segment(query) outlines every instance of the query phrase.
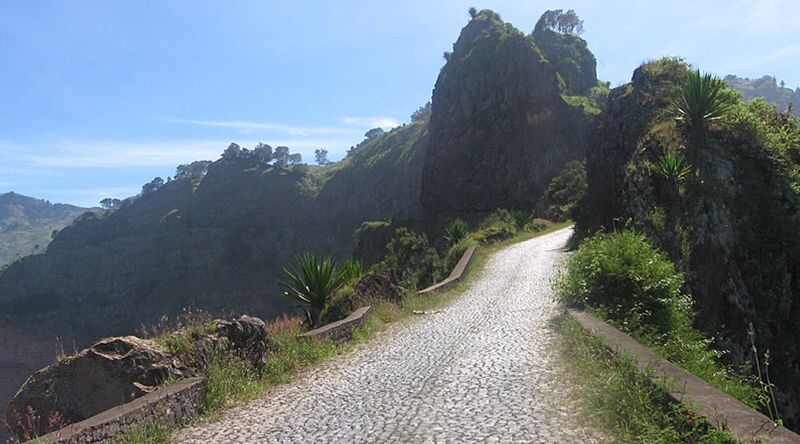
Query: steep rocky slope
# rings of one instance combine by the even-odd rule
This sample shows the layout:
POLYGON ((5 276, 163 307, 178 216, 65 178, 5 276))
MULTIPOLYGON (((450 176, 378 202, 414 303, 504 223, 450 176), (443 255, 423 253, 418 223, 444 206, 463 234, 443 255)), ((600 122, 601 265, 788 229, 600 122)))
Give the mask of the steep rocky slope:
POLYGON ((592 119, 581 107, 567 104, 561 95, 564 91, 556 70, 532 40, 490 11, 483 11, 463 29, 438 78, 434 89, 429 130, 430 146, 423 169, 422 184, 422 205, 426 214, 468 215, 472 213, 484 213, 499 207, 533 208, 551 179, 560 172, 566 162, 584 157, 586 138, 592 119))
POLYGON ((772 382, 776 383, 781 411, 790 425, 797 426, 800 414, 800 331, 797 327, 800 314, 800 200, 798 180, 800 145, 800 125, 789 117, 758 105, 737 104, 726 119, 712 125, 702 138, 691 138, 674 119, 669 99, 687 74, 687 68, 677 61, 666 59, 647 64, 636 70, 631 83, 614 89, 594 139, 598 141, 588 151, 588 217, 581 226, 591 230, 631 225, 647 234, 686 271, 688 292, 693 296, 702 326, 709 333, 723 332, 721 346, 731 352, 727 358, 738 365, 753 359, 748 327, 752 323, 759 353, 769 350, 772 382), (653 167, 664 152, 682 150, 692 171, 682 191, 676 191, 673 183, 655 173, 653 167))
POLYGON ((734 75, 728 75, 724 79, 728 86, 742 93, 745 100, 752 100, 760 97, 771 103, 776 104, 781 111, 787 110, 791 105, 793 116, 800 116, 800 87, 793 90, 784 86, 782 81, 779 86, 776 78, 771 76, 764 76, 757 79, 741 78, 734 75))
POLYGON ((13 325, 46 325, 64 338, 79 338, 78 346, 102 335, 126 334, 165 315, 176 315, 183 307, 194 306, 213 311, 246 311, 267 318, 291 308, 279 295, 276 277, 294 254, 307 251, 332 253, 343 259, 354 251, 353 232, 366 220, 394 219, 426 229, 443 213, 452 211, 487 212, 500 206, 531 208, 551 178, 558 173, 566 162, 582 157, 590 116, 561 99, 562 89, 556 71, 531 41, 491 11, 481 11, 465 27, 436 83, 430 120, 419 120, 363 142, 343 161, 324 167, 295 166, 284 170, 248 158, 228 157, 213 163, 204 177, 177 179, 111 213, 85 216, 57 236, 45 254, 23 259, 0 276, 0 313, 13 325))
POLYGON ((6 265, 21 257, 34 253, 44 252, 51 239, 52 232, 68 225, 78 216, 90 210, 86 208, 62 204, 53 204, 47 201, 21 195, 13 192, 0 194, 0 266, 6 265))

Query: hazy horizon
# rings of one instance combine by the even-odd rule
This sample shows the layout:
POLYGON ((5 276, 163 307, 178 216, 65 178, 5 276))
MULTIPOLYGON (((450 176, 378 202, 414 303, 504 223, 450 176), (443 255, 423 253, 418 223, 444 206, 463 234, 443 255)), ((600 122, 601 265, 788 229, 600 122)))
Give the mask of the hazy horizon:
POLYGON ((490 8, 527 34, 546 9, 573 8, 585 22, 585 38, 598 60, 598 77, 614 86, 627 82, 633 70, 645 60, 672 55, 718 75, 734 74, 750 78, 773 75, 793 89, 800 85, 797 57, 800 48, 793 36, 800 12, 790 1, 680 2, 654 5, 631 1, 598 4, 587 0, 569 2, 451 1, 431 3, 416 1, 382 5, 364 1, 322 6, 310 1, 275 4, 263 2, 166 2, 143 9, 130 4, 95 1, 57 2, 11 2, 0 5, 0 54, 9 66, 0 74, 3 90, 0 148, 0 193, 11 191, 60 203, 94 207, 102 197, 124 197, 137 193, 142 184, 156 176, 169 177, 177 164, 203 159, 214 160, 231 141, 250 147, 260 140, 273 146, 287 145, 311 163, 315 148, 325 148, 336 161, 373 126, 392 127, 408 121, 411 113, 428 101, 446 52, 468 20, 468 7, 490 8))

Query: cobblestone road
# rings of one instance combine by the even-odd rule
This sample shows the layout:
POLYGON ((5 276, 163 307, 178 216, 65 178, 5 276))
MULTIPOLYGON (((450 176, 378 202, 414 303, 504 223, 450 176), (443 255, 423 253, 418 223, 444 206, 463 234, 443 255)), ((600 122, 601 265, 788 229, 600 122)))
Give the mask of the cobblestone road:
POLYGON ((567 229, 514 245, 495 254, 461 297, 441 312, 394 325, 382 333, 300 376, 295 382, 277 387, 262 399, 226 411, 218 422, 201 425, 180 431, 173 441, 198 444, 242 442, 287 443, 369 442, 416 443, 453 442, 583 443, 599 441, 580 428, 580 422, 566 402, 565 388, 560 386, 559 361, 552 346, 555 337, 547 323, 555 311, 550 284, 556 265, 564 254, 561 250, 571 232, 567 229))

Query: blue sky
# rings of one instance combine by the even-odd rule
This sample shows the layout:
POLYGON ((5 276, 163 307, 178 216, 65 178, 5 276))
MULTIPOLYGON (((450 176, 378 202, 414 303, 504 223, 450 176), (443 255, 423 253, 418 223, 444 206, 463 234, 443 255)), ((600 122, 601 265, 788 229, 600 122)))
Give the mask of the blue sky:
POLYGON ((91 206, 105 196, 124 197, 136 193, 151 177, 172 175, 177 164, 202 159, 215 159, 231 140, 248 147, 258 141, 289 146, 311 161, 315 148, 326 148, 336 160, 372 126, 390 127, 405 121, 414 110, 429 100, 443 57, 467 21, 468 7, 492 8, 521 30, 529 32, 544 9, 574 8, 585 22, 585 38, 598 59, 598 76, 616 85, 628 81, 633 70, 644 60, 675 54, 703 69, 722 75, 730 73, 752 77, 772 74, 792 88, 800 86, 800 41, 797 37, 800 9, 794 0, 730 1, 482 1, 428 0, 384 1, 229 1, 175 0, 158 2, 9 0, 0 3, 0 192, 12 191, 56 201, 91 206))

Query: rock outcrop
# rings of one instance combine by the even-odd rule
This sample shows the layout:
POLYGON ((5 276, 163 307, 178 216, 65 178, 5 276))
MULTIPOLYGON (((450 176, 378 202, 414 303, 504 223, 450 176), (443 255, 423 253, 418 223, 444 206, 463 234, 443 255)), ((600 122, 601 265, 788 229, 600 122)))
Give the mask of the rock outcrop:
POLYGON ((403 293, 396 279, 395 273, 390 268, 377 273, 372 273, 364 275, 353 287, 353 292, 345 297, 337 301, 323 314, 323 322, 326 323, 336 321, 344 318, 357 308, 368 304, 375 301, 384 301, 399 304, 402 300, 403 293))
POLYGON ((205 323, 194 324, 177 330, 158 342, 131 336, 106 338, 96 342, 88 348, 44 368, 31 375, 10 402, 4 419, 15 436, 26 437, 38 436, 88 418, 116 406, 129 402, 154 390, 168 381, 202 374, 215 356, 236 356, 243 359, 256 369, 263 367, 268 355, 278 347, 271 340, 264 320, 248 316, 241 316, 233 319, 218 319, 205 323))
POLYGON ((64 425, 83 420, 117 405, 128 402, 153 390, 169 378, 182 377, 181 363, 153 341, 129 336, 103 339, 77 354, 38 371, 31 375, 9 404, 5 418, 8 426, 16 436, 37 436, 58 429, 64 425))
MULTIPOLYGON (((800 198, 792 171, 798 163, 785 153, 799 148, 775 149, 759 127, 742 120, 712 125, 701 139, 694 140, 681 129, 669 112, 669 99, 687 73, 687 67, 676 60, 666 59, 649 63, 636 70, 631 83, 612 90, 607 108, 587 156, 588 196, 588 215, 581 225, 589 230, 630 226, 647 233, 686 272, 687 292, 693 296, 701 327, 714 335, 724 328, 721 345, 730 352, 726 358, 736 365, 753 360, 748 325, 753 324, 756 345, 760 353, 770 350, 770 378, 775 384, 780 410, 788 425, 796 427, 800 422, 800 335, 797 322, 800 316, 800 198), (692 171, 681 194, 677 194, 672 183, 652 172, 661 154, 682 147, 692 171)), ((775 116, 768 125, 779 125, 781 117, 775 116)))
POLYGON ((592 119, 581 107, 569 105, 564 101, 556 70, 529 38, 490 11, 481 11, 462 31, 438 77, 434 91, 429 129, 430 145, 425 161, 422 179, 422 204, 426 214, 462 214, 490 212, 499 207, 532 209, 552 178, 557 175, 568 161, 581 159, 584 155, 592 119))
POLYGON ((236 356, 243 359, 255 369, 259 369, 263 367, 269 354, 277 349, 277 345, 271 340, 265 322, 258 318, 245 315, 232 319, 217 319, 201 325, 179 329, 173 332, 167 341, 176 345, 174 352, 184 367, 191 374, 202 374, 207 368, 210 361, 214 356, 227 355, 236 356))

